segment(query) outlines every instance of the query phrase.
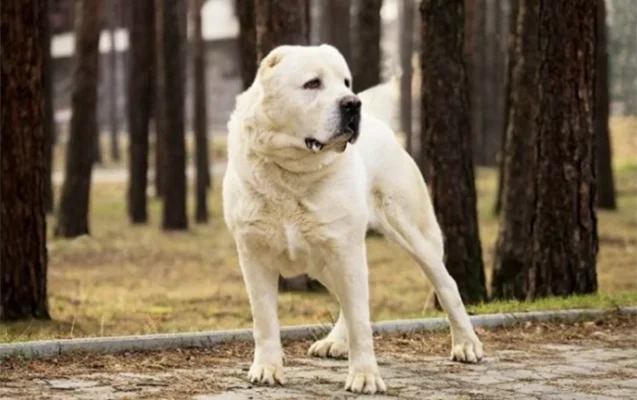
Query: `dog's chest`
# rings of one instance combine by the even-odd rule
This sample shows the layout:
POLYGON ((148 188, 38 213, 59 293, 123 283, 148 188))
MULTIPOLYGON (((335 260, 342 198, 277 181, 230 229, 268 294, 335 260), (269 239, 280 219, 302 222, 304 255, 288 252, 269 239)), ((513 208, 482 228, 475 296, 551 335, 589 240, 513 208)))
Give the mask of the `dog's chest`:
POLYGON ((313 209, 312 204, 306 201, 291 198, 286 200, 280 199, 275 202, 269 202, 267 209, 263 210, 263 216, 265 220, 269 221, 270 226, 270 230, 276 232, 277 241, 286 252, 291 260, 295 260, 304 253, 308 251, 312 244, 316 244, 324 240, 324 230, 327 228, 322 224, 318 213, 313 209))
POLYGON ((305 236, 293 222, 285 221, 283 224, 283 231, 284 241, 288 258, 292 261, 297 261, 298 258, 306 255, 309 249, 309 243, 305 236))
POLYGON ((284 196, 278 196, 274 198, 263 198, 255 206, 250 213, 245 214, 244 225, 250 232, 251 237, 261 243, 261 247, 265 247, 269 253, 284 257, 292 261, 298 262, 310 256, 312 249, 325 244, 329 239, 330 226, 321 218, 316 206, 310 200, 300 199, 284 196))

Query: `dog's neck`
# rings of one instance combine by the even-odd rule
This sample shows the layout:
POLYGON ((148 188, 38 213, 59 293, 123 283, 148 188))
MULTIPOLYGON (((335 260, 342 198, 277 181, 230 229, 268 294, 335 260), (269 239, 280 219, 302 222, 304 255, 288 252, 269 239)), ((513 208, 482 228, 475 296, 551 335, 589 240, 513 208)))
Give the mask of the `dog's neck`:
MULTIPOLYGON (((237 102, 242 104, 237 109, 242 111, 233 113, 229 122, 229 157, 243 159, 235 164, 241 167, 239 173, 247 181, 260 181, 297 194, 301 196, 326 177, 333 173, 347 153, 326 149, 317 153, 313 152, 307 148, 301 135, 297 136, 282 132, 283 127, 278 126, 258 109, 258 95, 249 95, 245 92, 237 97, 237 102)), ((254 85, 247 92, 259 90, 254 85)))
POLYGON ((317 175, 336 162, 341 154, 330 149, 315 152, 307 148, 302 135, 282 131, 283 127, 279 126, 262 112, 255 110, 253 114, 240 121, 242 133, 246 139, 246 150, 249 156, 267 163, 272 163, 284 171, 293 174, 306 174, 317 175))
POLYGON ((338 169, 346 154, 332 151, 314 153, 291 142, 292 137, 286 134, 269 131, 250 131, 254 126, 247 122, 238 133, 244 140, 234 141, 237 145, 229 156, 241 158, 234 164, 238 166, 237 171, 244 181, 254 189, 260 192, 265 190, 264 195, 279 196, 289 194, 299 198, 307 197, 320 186, 322 181, 334 175, 334 171, 338 169))

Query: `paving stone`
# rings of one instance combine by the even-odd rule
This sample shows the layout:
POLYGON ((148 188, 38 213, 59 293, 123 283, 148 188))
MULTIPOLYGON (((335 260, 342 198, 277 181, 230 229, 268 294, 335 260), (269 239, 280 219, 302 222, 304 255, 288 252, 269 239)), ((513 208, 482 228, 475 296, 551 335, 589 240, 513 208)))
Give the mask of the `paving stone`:
POLYGON ((90 387, 95 386, 100 383, 95 381, 90 381, 75 379, 55 379, 51 380, 45 380, 51 388, 59 390, 73 390, 77 389, 90 387))
POLYGON ((636 378, 630 379, 619 379, 617 383, 619 386, 633 388, 637 389, 637 375, 636 378))
POLYGON ((572 393, 564 393, 554 394, 542 396, 542 400, 617 400, 617 398, 608 396, 592 394, 574 392, 572 393))
POLYGON ((610 396, 621 399, 634 399, 637 395, 637 391, 633 388, 614 388, 612 389, 608 389, 603 391, 604 395, 610 396))
POLYGON ((498 389, 505 390, 518 394, 535 395, 533 396, 543 397, 548 394, 560 394, 560 389, 553 385, 542 383, 538 383, 522 381, 518 381, 502 384, 497 386, 498 389))
POLYGON ((225 393, 214 395, 198 395, 192 398, 192 400, 246 400, 252 398, 244 394, 232 392, 225 393))
MULTIPOLYGON (((384 354, 380 369, 388 388, 388 393, 374 396, 374 400, 400 399, 413 400, 425 399, 485 399, 610 400, 637 398, 637 362, 626 357, 633 357, 632 349, 612 349, 608 343, 597 347, 592 343, 585 346, 546 345, 542 348, 559 354, 555 356, 532 349, 528 351, 493 351, 484 363, 477 365, 468 365, 450 362, 446 357, 429 357, 425 355, 410 359, 408 354, 384 354)), ((225 363, 190 369, 181 368, 141 373, 133 371, 111 373, 107 372, 79 374, 56 379, 6 380, 0 383, 0 399, 25 400, 39 398, 53 400, 105 400, 138 398, 150 398, 157 400, 172 398, 188 398, 192 400, 217 400, 340 399, 347 400, 372 398, 347 392, 343 388, 347 372, 347 362, 304 357, 290 359, 286 363, 287 384, 282 387, 266 387, 252 384, 246 380, 246 362, 225 363), (167 395, 179 383, 191 393, 201 385, 202 393, 192 397, 167 395)))

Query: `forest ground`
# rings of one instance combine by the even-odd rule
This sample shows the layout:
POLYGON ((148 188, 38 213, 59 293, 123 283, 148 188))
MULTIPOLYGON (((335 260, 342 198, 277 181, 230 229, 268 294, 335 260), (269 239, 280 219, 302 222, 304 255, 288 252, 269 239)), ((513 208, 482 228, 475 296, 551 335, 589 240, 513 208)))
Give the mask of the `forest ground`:
MULTIPOLYGON (((0 325, 0 342, 8 342, 52 338, 65 338, 244 328, 252 324, 248 300, 239 268, 234 243, 221 217, 220 176, 214 176, 213 192, 209 199, 212 220, 206 225, 196 225, 192 219, 189 232, 165 233, 160 230, 161 202, 154 197, 154 188, 149 188, 150 222, 145 226, 130 226, 125 207, 126 183, 120 180, 99 180, 99 174, 106 170, 121 172, 122 167, 106 160, 107 168, 96 168, 91 195, 90 220, 91 235, 72 240, 52 238, 54 217, 48 217, 49 243, 49 302, 52 322, 30 321, 0 325)), ((619 207, 617 211, 599 211, 598 295, 546 300, 535 302, 495 302, 468 307, 471 313, 484 313, 582 307, 608 307, 637 304, 637 118, 613 118, 611 126, 615 176, 619 207)), ((420 270, 403 251, 379 237, 369 237, 368 254, 370 269, 371 314, 374 321, 441 315, 423 309, 429 290, 428 282, 420 270)), ((338 309, 335 300, 328 293, 284 293, 280 295, 279 312, 282 325, 307 324, 331 324, 336 318, 338 309)), ((477 173, 478 209, 486 275, 489 282, 499 221, 493 212, 497 173, 494 169, 478 168, 477 173)), ((213 142, 215 162, 222 170, 225 153, 219 142, 213 142)), ((193 215, 193 188, 189 187, 189 214, 193 215)))

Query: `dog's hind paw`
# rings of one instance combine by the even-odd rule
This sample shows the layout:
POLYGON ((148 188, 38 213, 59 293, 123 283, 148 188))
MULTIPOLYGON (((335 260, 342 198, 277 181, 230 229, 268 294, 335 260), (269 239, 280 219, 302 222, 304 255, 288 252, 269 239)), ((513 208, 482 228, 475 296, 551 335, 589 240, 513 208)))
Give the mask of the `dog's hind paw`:
POLYGON ((373 394, 378 393, 384 393, 386 390, 386 386, 378 371, 353 371, 349 373, 346 381, 345 390, 357 393, 373 394))
POLYGON ((474 334, 474 337, 460 340, 454 340, 450 356, 451 360, 466 363, 477 363, 481 361, 483 357, 483 346, 479 339, 474 334))
POLYGON ((274 386, 272 385, 278 384, 282 385, 285 384, 285 379, 283 375, 283 368, 281 365, 269 364, 262 364, 254 363, 251 367, 248 373, 248 380, 252 383, 264 384, 274 386))
POLYGON ((313 343, 308 350, 308 354, 312 356, 319 357, 328 357, 332 358, 343 359, 348 357, 348 346, 346 341, 339 339, 334 339, 324 338, 326 339, 319 340, 313 343))

